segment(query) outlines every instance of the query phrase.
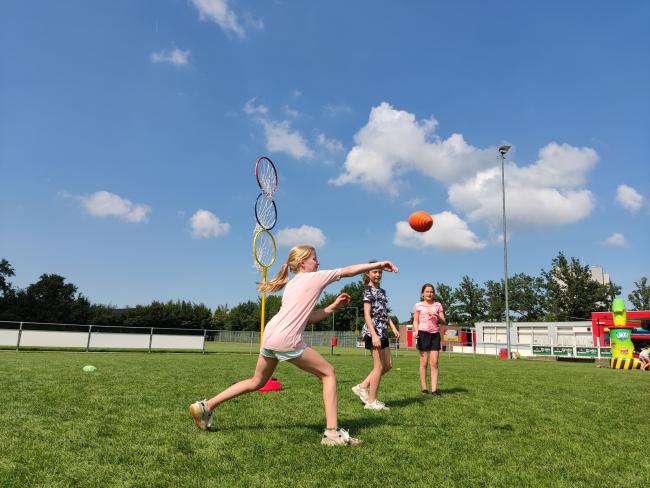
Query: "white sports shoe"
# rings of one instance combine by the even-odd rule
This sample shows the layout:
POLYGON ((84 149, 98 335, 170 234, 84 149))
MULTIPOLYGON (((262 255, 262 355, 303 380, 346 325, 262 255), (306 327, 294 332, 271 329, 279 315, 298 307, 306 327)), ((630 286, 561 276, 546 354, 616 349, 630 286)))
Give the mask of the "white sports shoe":
POLYGON ((368 404, 368 400, 369 390, 363 388, 359 386, 361 385, 357 385, 353 387, 352 386, 352 391, 364 404, 368 404))
POLYGON ((378 400, 375 400, 375 401, 371 403, 367 403, 364 408, 366 409, 373 410, 385 410, 387 411, 391 409, 388 407, 382 402, 378 400))
POLYGON ((205 431, 209 430, 212 426, 212 413, 208 407, 206 399, 202 401, 198 401, 189 406, 189 410, 191 414, 196 425, 200 430, 205 431))
POLYGON ((346 445, 350 446, 354 446, 358 445, 362 443, 362 441, 356 438, 350 436, 347 430, 341 428, 336 431, 336 436, 331 437, 324 433, 321 440, 321 445, 333 446, 346 445))

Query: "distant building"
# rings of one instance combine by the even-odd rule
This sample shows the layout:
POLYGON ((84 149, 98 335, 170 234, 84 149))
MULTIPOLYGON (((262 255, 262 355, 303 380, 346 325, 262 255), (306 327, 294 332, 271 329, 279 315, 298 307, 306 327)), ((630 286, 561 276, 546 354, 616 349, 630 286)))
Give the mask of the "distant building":
POLYGON ((610 275, 604 271, 604 269, 600 266, 590 266, 591 275, 592 279, 597 282, 604 285, 610 285, 610 275))

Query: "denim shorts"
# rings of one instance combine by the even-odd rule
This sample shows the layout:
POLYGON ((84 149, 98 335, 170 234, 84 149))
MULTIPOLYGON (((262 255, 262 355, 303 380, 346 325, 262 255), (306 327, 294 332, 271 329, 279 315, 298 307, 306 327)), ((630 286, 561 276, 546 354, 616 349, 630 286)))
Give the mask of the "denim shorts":
POLYGON ((300 358, 304 352, 305 348, 302 348, 289 351, 276 351, 264 348, 260 348, 260 354, 265 357, 278 359, 280 361, 285 361, 300 358))

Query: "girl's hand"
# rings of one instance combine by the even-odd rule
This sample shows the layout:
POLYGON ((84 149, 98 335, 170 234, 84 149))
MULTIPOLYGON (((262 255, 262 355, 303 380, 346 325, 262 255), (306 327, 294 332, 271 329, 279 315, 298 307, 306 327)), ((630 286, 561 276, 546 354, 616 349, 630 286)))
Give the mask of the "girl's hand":
POLYGON ((350 302, 351 299, 349 294, 347 293, 341 293, 335 300, 332 305, 334 310, 338 310, 340 308, 346 303, 350 302))
POLYGON ((372 335, 372 341, 373 347, 379 348, 380 346, 381 348, 381 340, 379 336, 375 334, 376 335, 372 335))
POLYGON ((417 340, 418 338, 418 331, 414 331, 413 336, 413 338, 417 340))
POLYGON ((396 339, 399 339, 400 335, 399 330, 395 329, 393 329, 393 333, 396 339))
POLYGON ((386 271, 397 273, 399 271, 398 267, 394 265, 391 261, 384 261, 382 264, 382 269, 386 271))

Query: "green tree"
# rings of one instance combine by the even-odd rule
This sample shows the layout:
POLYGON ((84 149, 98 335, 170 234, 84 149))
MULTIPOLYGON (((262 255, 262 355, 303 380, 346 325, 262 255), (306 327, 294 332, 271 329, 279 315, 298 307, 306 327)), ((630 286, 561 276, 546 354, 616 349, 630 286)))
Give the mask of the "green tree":
POLYGON ((13 287, 11 285, 6 279, 10 277, 15 276, 15 272, 13 267, 11 265, 7 260, 3 258, 0 262, 0 289, 3 298, 8 296, 14 293, 13 287))
POLYGON ((491 322, 503 322, 505 319, 505 289, 503 280, 499 281, 488 280, 484 283, 485 287, 486 315, 485 320, 491 322))
MULTIPOLYGON (((539 321, 544 317, 544 299, 543 280, 539 277, 533 277, 523 273, 519 273, 509 278, 508 282, 509 286, 509 308, 515 315, 515 320, 528 322, 539 321)), ((503 289, 503 282, 501 286, 503 289)))
MULTIPOLYGON (((459 305, 454 295, 453 290, 450 286, 439 282, 435 284, 436 298, 442 304, 448 324, 453 325, 459 324, 462 322, 458 307, 459 305)), ((412 312, 411 314, 411 324, 412 322, 412 312)))
POLYGON ((477 322, 485 319, 486 315, 486 311, 485 290, 473 279, 465 275, 453 293, 453 297, 458 304, 457 309, 461 324, 467 326, 473 325, 477 322))
POLYGON ((90 317, 89 324, 93 324, 111 326, 123 326, 125 321, 125 313, 123 310, 119 310, 113 305, 91 304, 89 314, 90 317))
POLYGON ((259 330, 260 326, 260 309, 258 303, 249 300, 249 301, 241 303, 231 309, 228 318, 228 330, 245 330, 252 331, 259 330))
MULTIPOLYGON (((331 315, 319 322, 313 323, 313 328, 311 324, 306 325, 308 328, 319 331, 322 330, 332 330, 332 326, 334 323, 334 330, 348 330, 349 324, 345 319, 347 317, 340 317, 341 310, 335 312, 334 317, 331 315)), ((315 307, 316 309, 325 307, 333 302, 339 294, 324 292, 321 299, 315 307)))
MULTIPOLYGON (((347 284, 342 288, 340 293, 348 293, 350 296, 350 302, 341 309, 336 311, 336 326, 337 330, 345 330, 354 331, 362 329, 364 322, 363 293, 365 286, 362 278, 360 280, 347 284)), ((338 294, 328 297, 329 302, 321 300, 319 307, 325 306, 329 305, 338 294)))
POLYGON ((591 272, 588 265, 582 265, 578 259, 574 258, 568 260, 561 251, 552 261, 552 265, 549 271, 542 270, 546 314, 545 319, 550 320, 566 321, 575 320, 589 320, 592 311, 604 311, 609 309, 611 304, 611 290, 621 289, 616 285, 603 285, 592 279, 591 272))
POLYGON ((189 329, 207 329, 212 328, 212 314, 209 308, 202 304, 197 304, 187 301, 170 301, 165 303, 158 301, 154 301, 148 305, 139 305, 129 311, 125 320, 125 325, 132 327, 180 328, 189 329))
POLYGON ((22 316, 22 320, 41 322, 70 323, 88 323, 90 316, 90 302, 82 295, 77 293, 77 287, 71 283, 66 283, 64 277, 54 274, 43 274, 36 283, 28 286, 24 293, 19 293, 18 300, 18 308, 22 316))
POLYGON ((2 259, 0 262, 0 291, 2 294, 0 297, 0 320, 21 320, 21 317, 17 310, 18 301, 17 292, 6 279, 15 275, 14 269, 6 259, 2 259))
MULTIPOLYGON (((265 324, 277 314, 280 309, 282 302, 282 297, 278 295, 267 295, 265 301, 265 324)), ((258 306, 260 309, 258 313, 261 317, 261 296, 258 300, 258 306)))
POLYGON ((223 330, 227 329, 227 325, 229 322, 229 309, 227 305, 218 305, 214 311, 212 319, 213 327, 217 330, 223 330))
POLYGON ((647 277, 642 276, 638 282, 634 282, 636 289, 631 292, 628 296, 628 299, 633 306, 634 306, 634 310, 650 310, 650 288, 647 282, 647 277))

